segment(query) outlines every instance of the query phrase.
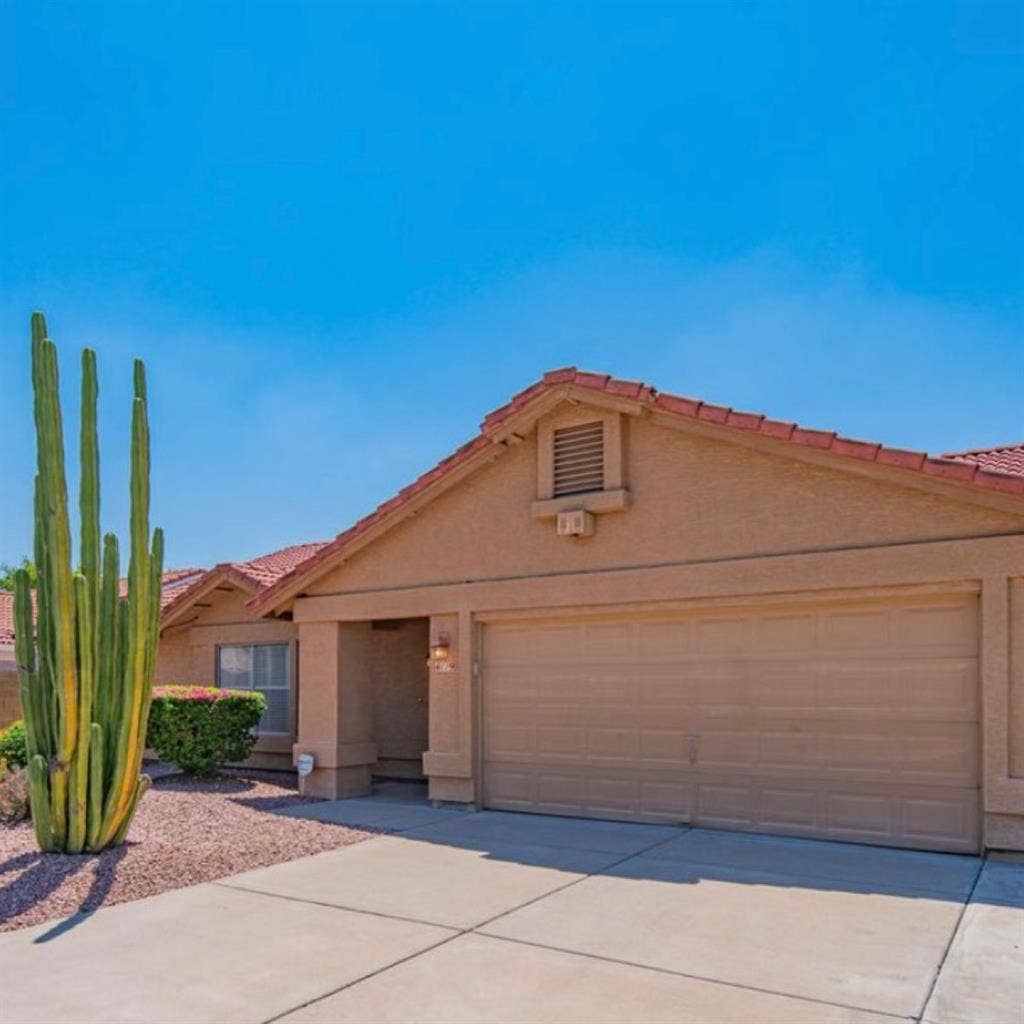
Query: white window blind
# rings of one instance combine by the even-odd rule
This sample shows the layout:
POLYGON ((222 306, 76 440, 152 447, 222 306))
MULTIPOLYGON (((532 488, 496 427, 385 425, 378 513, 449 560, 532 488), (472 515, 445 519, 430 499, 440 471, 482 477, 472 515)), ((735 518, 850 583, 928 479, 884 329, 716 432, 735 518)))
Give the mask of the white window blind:
POLYGON ((558 497, 564 495, 604 490, 604 425, 602 420, 590 423, 555 430, 553 438, 553 496, 558 497))
POLYGON ((291 735, 292 721, 289 644, 263 644, 259 645, 224 645, 217 648, 217 683, 221 688, 253 690, 263 693, 268 707, 258 724, 257 731, 260 735, 280 734, 291 735))

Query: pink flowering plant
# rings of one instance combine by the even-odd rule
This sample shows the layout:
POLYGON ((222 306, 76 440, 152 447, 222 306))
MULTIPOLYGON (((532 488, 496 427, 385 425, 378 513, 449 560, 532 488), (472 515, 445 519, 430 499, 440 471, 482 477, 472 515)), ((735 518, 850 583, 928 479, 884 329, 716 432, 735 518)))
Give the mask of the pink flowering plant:
POLYGON ((189 775, 208 777, 215 775, 220 765, 242 761, 249 757, 256 739, 256 728, 266 709, 265 697, 258 692, 191 685, 154 686, 149 721, 148 742, 162 760, 171 761, 189 775))

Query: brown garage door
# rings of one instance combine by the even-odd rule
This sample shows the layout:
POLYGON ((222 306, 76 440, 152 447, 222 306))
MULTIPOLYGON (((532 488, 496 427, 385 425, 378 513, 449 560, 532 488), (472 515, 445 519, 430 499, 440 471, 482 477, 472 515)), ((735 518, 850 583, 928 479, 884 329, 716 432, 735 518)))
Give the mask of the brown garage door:
POLYGON ((921 848, 974 851, 978 846, 977 601, 972 594, 945 597, 703 610, 658 617, 583 618, 488 624, 484 633, 484 791, 488 807, 639 821, 666 821, 921 848))

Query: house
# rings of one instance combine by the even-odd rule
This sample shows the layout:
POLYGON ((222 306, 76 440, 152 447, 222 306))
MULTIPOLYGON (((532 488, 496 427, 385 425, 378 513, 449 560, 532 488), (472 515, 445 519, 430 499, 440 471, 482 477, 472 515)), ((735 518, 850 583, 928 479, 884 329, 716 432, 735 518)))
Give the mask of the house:
POLYGON ((13 592, 0 590, 0 672, 15 670, 16 666, 14 651, 14 613, 13 592))
POLYGON ((0 729, 4 728, 20 717, 20 688, 14 652, 14 614, 13 593, 0 589, 0 729))
MULTIPOLYGON (((937 850, 1024 849, 1024 466, 1019 447, 932 457, 657 391, 646 385, 570 368, 553 371, 485 418, 477 436, 367 517, 248 597, 243 634, 254 643, 288 643, 293 668, 301 660, 294 753, 313 757, 303 791, 329 797, 364 795, 375 773, 398 767, 427 778, 432 799, 538 813, 680 823, 937 850)), ((179 620, 174 602, 165 612, 163 661, 176 629, 190 632, 182 666, 204 664, 212 682, 215 645, 237 645, 246 583, 224 568, 179 620)), ((257 670, 232 654, 219 678, 257 670)))
POLYGON ((316 542, 291 546, 247 561, 221 563, 193 577, 164 601, 161 613, 161 629, 154 675, 155 684, 185 683, 259 690, 265 696, 269 706, 258 726, 258 739, 249 765, 272 768, 291 769, 296 705, 298 659, 295 624, 284 618, 262 619, 248 611, 245 602, 316 553, 326 542, 316 542))

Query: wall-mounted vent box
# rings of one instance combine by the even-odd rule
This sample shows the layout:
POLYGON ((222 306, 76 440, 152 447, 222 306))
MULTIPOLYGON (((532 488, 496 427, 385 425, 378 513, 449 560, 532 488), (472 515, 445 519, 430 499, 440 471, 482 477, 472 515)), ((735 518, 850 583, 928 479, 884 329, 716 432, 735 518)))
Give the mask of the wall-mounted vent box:
POLYGON ((581 509, 561 511, 557 515, 557 535, 562 536, 591 536, 594 532, 594 516, 588 511, 581 509))

